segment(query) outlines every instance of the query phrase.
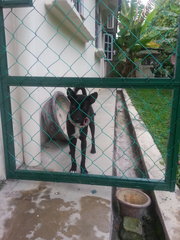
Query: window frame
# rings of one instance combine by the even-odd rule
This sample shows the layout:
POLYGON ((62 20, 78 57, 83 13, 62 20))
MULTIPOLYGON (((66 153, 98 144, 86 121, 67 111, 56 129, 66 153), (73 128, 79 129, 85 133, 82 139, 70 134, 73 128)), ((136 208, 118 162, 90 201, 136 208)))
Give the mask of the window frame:
POLYGON ((83 19, 84 19, 84 0, 72 0, 73 3, 75 8, 83 19))
POLYGON ((105 56, 106 56, 105 60, 110 61, 114 60, 113 59, 113 41, 114 39, 113 34, 108 33, 104 33, 103 36, 104 48, 105 56), (107 41, 106 39, 107 36, 107 41))
POLYGON ((109 14, 107 17, 107 29, 114 29, 115 25, 115 19, 113 14, 109 14))

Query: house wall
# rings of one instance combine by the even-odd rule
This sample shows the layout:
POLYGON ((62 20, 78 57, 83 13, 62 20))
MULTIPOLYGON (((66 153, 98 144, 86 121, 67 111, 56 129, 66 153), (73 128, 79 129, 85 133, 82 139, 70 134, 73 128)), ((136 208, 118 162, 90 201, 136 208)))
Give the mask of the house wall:
MULTIPOLYGON (((9 74, 13 76, 15 75, 22 76, 28 76, 85 77, 104 77, 104 60, 97 59, 95 56, 95 41, 91 41, 84 43, 73 36, 69 30, 64 27, 64 24, 60 23, 57 18, 47 12, 45 5, 45 1, 39 0, 35 0, 33 8, 23 8, 5 9, 4 11, 6 32, 7 50, 9 74)), ((30 166, 36 166, 41 162, 40 129, 40 114, 42 105, 55 91, 59 90, 65 92, 64 88, 22 87, 11 87, 11 99, 13 118, 13 125, 15 140, 15 150, 17 158, 17 167, 19 167, 24 163, 30 166)), ((95 0, 85 1, 85 19, 84 24, 95 38, 95 0)), ((0 175, 1 179, 4 175, 4 169, 0 175)), ((0 155, 2 163, 3 156, 0 155)))

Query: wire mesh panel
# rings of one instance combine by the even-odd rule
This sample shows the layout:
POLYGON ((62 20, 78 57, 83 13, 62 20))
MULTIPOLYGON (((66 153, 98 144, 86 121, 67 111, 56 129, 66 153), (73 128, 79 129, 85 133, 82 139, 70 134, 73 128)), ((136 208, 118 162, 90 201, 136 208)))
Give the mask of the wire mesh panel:
MULTIPOLYGON (((60 92, 58 88, 47 88, 24 87, 22 88, 15 88, 11 90, 12 116, 14 133, 16 169, 30 169, 33 167, 37 170, 55 171, 62 172, 69 172, 71 164, 71 157, 69 151, 68 141, 72 141, 68 137, 66 120, 69 109, 69 102, 66 97, 66 89, 62 92, 63 88, 60 88, 60 92), (47 96, 48 101, 40 102, 39 91, 42 94, 47 96), (20 92, 24 92, 24 97, 17 102, 16 97, 20 92), (23 123, 21 122, 20 117, 23 112, 23 123), (25 162, 22 161, 22 154, 25 162), (31 93, 29 97, 29 89, 31 93)), ((98 91, 98 98, 93 107, 95 115, 95 129, 96 135, 95 139, 96 145, 96 153, 92 154, 91 151, 91 132, 89 128, 88 133, 87 137, 87 146, 86 163, 89 173, 95 174, 112 175, 113 144, 114 140, 114 128, 116 93, 115 89, 104 89, 100 90, 94 89, 87 89, 91 92, 98 91)), ((79 141, 76 147, 76 158, 78 166, 77 172, 80 172, 81 147, 79 141)))
POLYGON ((179 120, 179 93, 180 89, 179 70, 176 66, 179 62, 178 37, 178 16, 180 12, 180 6, 178 2, 162 1, 147 1, 146 5, 143 1, 95 0, 91 1, 53 0, 42 1, 34 0, 32 6, 24 8, 17 8, 15 2, 12 8, 1 9, 1 29, 3 34, 0 39, 1 45, 1 69, 2 115, 4 134, 7 176, 11 178, 34 179, 132 187, 151 189, 173 190, 176 179, 176 173, 178 157, 179 120))

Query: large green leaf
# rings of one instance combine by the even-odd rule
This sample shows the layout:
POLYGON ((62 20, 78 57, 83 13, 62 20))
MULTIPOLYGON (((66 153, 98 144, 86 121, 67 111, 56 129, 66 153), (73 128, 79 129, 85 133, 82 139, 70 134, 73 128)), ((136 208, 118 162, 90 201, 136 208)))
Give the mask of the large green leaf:
POLYGON ((129 15, 130 7, 129 9, 128 1, 126 0, 121 0, 121 13, 127 16, 129 15))
POLYGON ((145 20, 142 25, 142 31, 141 29, 142 34, 147 31, 149 27, 152 27, 153 19, 155 19, 155 17, 158 13, 158 12, 155 8, 153 11, 148 14, 145 20))
POLYGON ((119 14, 118 18, 119 22, 120 23, 127 28, 131 27, 130 26, 130 21, 124 14, 120 13, 119 14))
POLYGON ((149 6, 147 8, 143 9, 141 4, 139 0, 122 0, 122 11, 117 15, 119 15, 118 19, 120 23, 119 27, 120 27, 118 34, 117 45, 120 50, 118 53, 121 57, 127 55, 131 56, 131 58, 135 57, 140 50, 149 48, 148 44, 151 42, 157 43, 157 48, 161 45, 161 49, 166 43, 167 45, 166 49, 172 49, 175 41, 174 37, 177 33, 177 21, 176 23, 177 15, 177 11, 172 10, 175 6, 170 7, 170 0, 149 0, 149 6), (161 3, 158 8, 156 3, 156 7, 153 11, 151 4, 153 2, 157 2, 161 3), (165 8, 164 6, 169 6, 165 8), (123 50, 123 55, 122 52, 122 48, 123 50))
POLYGON ((170 11, 165 10, 161 12, 164 16, 169 17, 177 17, 180 15, 178 13, 170 11))
POLYGON ((132 20, 132 22, 135 21, 137 15, 138 1, 136 0, 131 0, 130 7, 130 17, 132 20))

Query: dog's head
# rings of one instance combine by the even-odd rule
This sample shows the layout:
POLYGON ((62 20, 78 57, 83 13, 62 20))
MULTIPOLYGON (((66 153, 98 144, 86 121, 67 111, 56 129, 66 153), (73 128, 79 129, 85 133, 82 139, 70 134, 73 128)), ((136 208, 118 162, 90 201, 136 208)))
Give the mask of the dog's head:
POLYGON ((92 117, 88 114, 93 114, 91 113, 90 113, 92 108, 91 107, 91 106, 96 100, 98 96, 98 94, 99 93, 95 92, 87 96, 85 95, 81 95, 77 94, 70 88, 68 88, 67 93, 68 98, 70 101, 70 112, 69 110, 70 117, 74 123, 78 124, 83 127, 84 126, 88 125, 89 121, 89 119, 92 117))

